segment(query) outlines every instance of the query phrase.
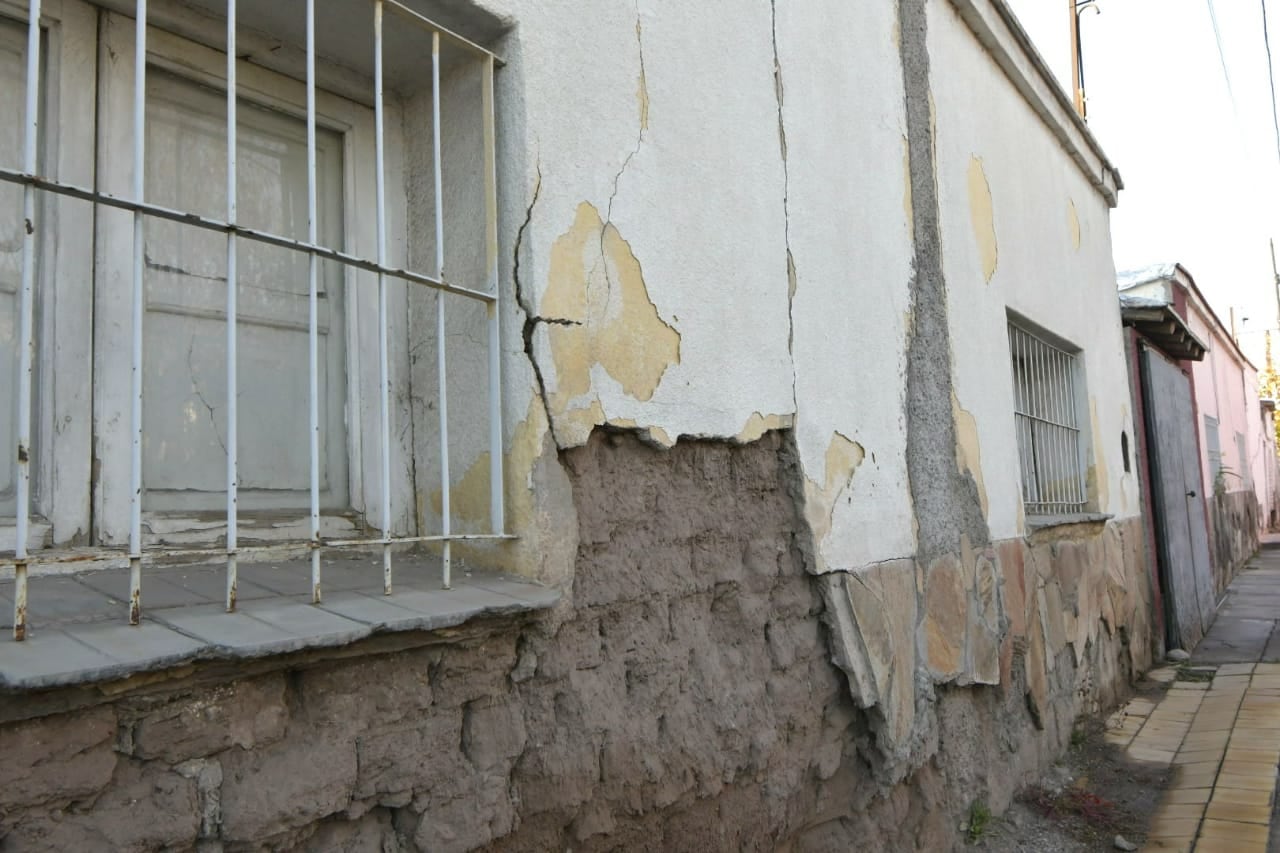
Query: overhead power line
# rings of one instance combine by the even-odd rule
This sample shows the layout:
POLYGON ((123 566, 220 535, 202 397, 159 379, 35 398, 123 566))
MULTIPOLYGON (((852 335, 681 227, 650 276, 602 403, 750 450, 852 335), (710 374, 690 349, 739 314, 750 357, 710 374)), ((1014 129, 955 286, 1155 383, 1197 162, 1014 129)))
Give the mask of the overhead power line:
POLYGON ((1221 66, 1233 111, 1239 130, 1239 112, 1232 85, 1231 78, 1225 58, 1225 54, 1213 0, 1206 0, 1221 66))
POLYGON ((1266 53, 1271 95, 1271 104, 1273 116, 1273 123, 1278 157, 1280 157, 1280 114, 1277 109, 1276 88, 1267 22, 1266 0, 1261 0, 1262 17, 1263 25, 1262 29, 1266 53))

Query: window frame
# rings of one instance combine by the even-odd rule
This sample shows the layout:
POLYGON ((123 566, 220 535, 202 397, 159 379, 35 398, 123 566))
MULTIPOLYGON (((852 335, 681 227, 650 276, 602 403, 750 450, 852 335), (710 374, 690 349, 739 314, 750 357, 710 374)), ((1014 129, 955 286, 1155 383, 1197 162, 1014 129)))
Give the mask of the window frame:
POLYGON ((1013 422, 1018 456, 1019 494, 1024 514, 1029 517, 1087 516, 1094 507, 1088 484, 1087 454, 1090 438, 1083 414, 1087 409, 1082 349, 1010 310, 1006 318, 1009 354, 1013 422), (1065 472, 1056 481, 1042 482, 1041 468, 1065 472))
MULTIPOLYGON (((93 251, 91 241, 53 238, 47 235, 93 234, 93 206, 62 195, 41 193, 37 195, 37 232, 41 237, 37 249, 34 370, 32 420, 30 521, 26 547, 35 552, 55 542, 86 544, 90 536, 90 491, 92 475, 92 389, 89 382, 58 381, 57 377, 88 376, 92 362, 93 251)), ((39 154, 43 170, 51 179, 92 187, 95 169, 97 8, 82 0, 44 0, 41 11, 42 45, 40 102, 45 121, 39 154)), ((0 0, 0 16, 26 30, 30 19, 27 4, 0 0)), ((16 548, 16 514, 7 511, 0 518, 0 552, 16 548)))

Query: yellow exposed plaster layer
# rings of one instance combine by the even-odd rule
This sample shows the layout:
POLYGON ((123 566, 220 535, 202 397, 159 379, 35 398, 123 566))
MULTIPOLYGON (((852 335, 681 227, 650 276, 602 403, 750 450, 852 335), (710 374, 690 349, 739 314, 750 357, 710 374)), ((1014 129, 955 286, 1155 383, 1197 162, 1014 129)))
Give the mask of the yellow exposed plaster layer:
POLYGON ((989 184, 980 158, 972 156, 968 171, 968 187, 971 223, 982 266, 985 281, 990 282, 998 266, 998 248, 994 221, 992 197, 989 184))
POLYGON ((1088 471, 1088 483, 1089 497, 1100 512, 1110 512, 1109 489, 1109 474, 1104 454, 1101 449, 1104 438, 1100 432, 1096 399, 1090 398, 1091 433, 1093 437, 1092 462, 1088 471))
POLYGON ((1078 251, 1081 246, 1081 226, 1077 211, 1073 200, 1068 199, 1068 224, 1072 247, 1073 249, 1078 251))
POLYGON ((821 484, 809 478, 805 480, 805 513, 813 532, 814 541, 821 554, 821 546, 830 533, 835 503, 839 496, 850 484, 858 468, 865 457, 865 451, 862 445, 839 432, 833 432, 825 455, 824 480, 821 484))
MULTIPOLYGON (((637 93, 637 99, 639 111, 640 130, 647 130, 649 126, 649 113, 650 101, 643 59, 643 54, 641 54, 637 93)), ((642 26, 638 19, 636 25, 636 35, 638 44, 642 44, 642 26)))
POLYGON ((987 493, 985 487, 981 462, 981 453, 978 430, 975 417, 961 406, 957 396, 953 389, 952 396, 952 407, 956 433, 956 453, 958 466, 961 473, 970 473, 978 489, 983 518, 989 518, 987 493))
POLYGON ((584 202, 578 206, 573 225, 552 245, 548 285, 541 302, 555 373, 554 388, 548 391, 548 403, 556 422, 556 435, 565 447, 584 443, 593 427, 609 421, 602 400, 592 387, 592 370, 598 365, 621 386, 622 392, 639 401, 650 400, 668 367, 680 361, 680 334, 662 319, 650 298, 640 264, 631 247, 612 223, 605 223, 594 205, 584 202))
POLYGON ((747 443, 755 441, 762 437, 767 431, 790 428, 793 424, 794 420, 790 414, 777 414, 763 415, 757 411, 750 416, 739 433, 733 438, 736 443, 747 443))

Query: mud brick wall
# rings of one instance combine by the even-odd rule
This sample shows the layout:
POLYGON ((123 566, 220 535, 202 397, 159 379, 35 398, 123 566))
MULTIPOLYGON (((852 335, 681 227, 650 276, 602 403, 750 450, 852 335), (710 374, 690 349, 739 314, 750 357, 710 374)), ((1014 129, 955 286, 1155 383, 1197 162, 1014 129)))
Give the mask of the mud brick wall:
POLYGON ((1020 780, 1048 764, 1069 738, 1071 718, 1094 681, 1123 682, 1115 663, 1125 651, 1101 641, 1078 652, 1052 641, 1045 648, 1056 664, 1034 688, 1025 675, 1026 643, 1013 644, 1007 679, 998 687, 941 687, 922 708, 910 774, 889 773, 880 756, 867 712, 855 707, 843 672, 832 664, 818 584, 805 570, 789 435, 774 432, 748 445, 684 440, 670 452, 650 448, 629 435, 596 433, 587 445, 562 457, 574 485, 581 539, 571 594, 561 609, 531 621, 485 623, 453 636, 420 636, 415 647, 341 660, 284 662, 275 670, 239 678, 184 672, 103 696, 99 704, 0 726, 0 846, 7 850, 343 851, 576 850, 947 850, 958 842, 956 824, 975 798, 1002 809, 1020 780), (1059 712, 1033 716, 1027 697, 1033 692, 1059 712))

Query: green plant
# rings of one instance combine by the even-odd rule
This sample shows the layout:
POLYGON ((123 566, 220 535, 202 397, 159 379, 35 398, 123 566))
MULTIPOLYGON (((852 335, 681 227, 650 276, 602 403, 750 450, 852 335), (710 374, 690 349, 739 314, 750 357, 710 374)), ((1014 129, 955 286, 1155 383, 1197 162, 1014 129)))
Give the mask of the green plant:
POLYGON ((969 816, 967 835, 969 844, 975 843, 984 835, 992 818, 992 815, 987 805, 982 800, 976 800, 971 804, 969 816))
POLYGON ((1087 739, 1087 733, 1081 725, 1072 730, 1070 738, 1070 744, 1071 748, 1076 749, 1083 747, 1087 739))

